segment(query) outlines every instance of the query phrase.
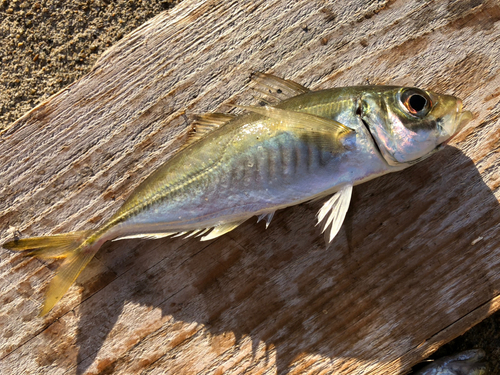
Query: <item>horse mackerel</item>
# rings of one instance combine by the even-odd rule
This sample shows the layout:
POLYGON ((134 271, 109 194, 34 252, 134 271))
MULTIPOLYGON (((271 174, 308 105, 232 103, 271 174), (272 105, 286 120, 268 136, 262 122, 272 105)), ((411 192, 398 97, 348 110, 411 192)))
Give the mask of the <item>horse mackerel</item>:
POLYGON ((443 147, 472 117, 471 112, 463 111, 461 99, 415 88, 388 86, 360 86, 311 91, 297 83, 266 74, 258 73, 254 77, 256 89, 265 93, 263 106, 241 107, 251 113, 237 116, 226 114, 206 114, 197 120, 185 146, 137 187, 120 209, 102 226, 93 230, 15 240, 5 243, 5 248, 46 259, 65 258, 49 286, 41 315, 47 314, 62 297, 105 241, 131 238, 160 238, 175 235, 200 236, 203 241, 223 235, 253 216, 258 216, 268 225, 276 210, 316 199, 331 196, 319 210, 317 220, 330 243, 340 229, 349 205, 353 186, 391 172, 399 171, 424 159, 443 147))

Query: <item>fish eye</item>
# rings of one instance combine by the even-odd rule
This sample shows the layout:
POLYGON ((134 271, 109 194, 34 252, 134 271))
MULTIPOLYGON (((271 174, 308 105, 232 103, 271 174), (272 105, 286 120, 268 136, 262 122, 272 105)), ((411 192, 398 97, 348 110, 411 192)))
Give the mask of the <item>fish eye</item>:
POLYGON ((405 108, 412 116, 421 117, 425 116, 429 111, 432 106, 431 98, 424 91, 412 88, 413 89, 408 89, 402 92, 400 99, 405 108))

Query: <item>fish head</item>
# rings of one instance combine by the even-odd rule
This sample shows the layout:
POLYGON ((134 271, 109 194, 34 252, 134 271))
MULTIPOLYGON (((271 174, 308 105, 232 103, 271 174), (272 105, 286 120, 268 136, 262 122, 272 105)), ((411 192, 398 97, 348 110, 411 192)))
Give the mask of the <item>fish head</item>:
POLYGON ((424 159, 439 150, 471 120, 473 116, 471 112, 462 110, 462 101, 454 96, 438 94, 420 89, 408 87, 382 87, 362 95, 358 113, 370 132, 380 152, 389 165, 396 166, 408 166, 424 159))

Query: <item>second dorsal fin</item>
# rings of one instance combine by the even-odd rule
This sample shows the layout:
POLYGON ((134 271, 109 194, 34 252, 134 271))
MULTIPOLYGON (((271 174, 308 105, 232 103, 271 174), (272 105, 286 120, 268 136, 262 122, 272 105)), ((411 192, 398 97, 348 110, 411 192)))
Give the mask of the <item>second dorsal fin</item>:
POLYGON ((211 128, 207 131, 209 131, 219 127, 223 125, 234 118, 235 116, 230 114, 220 113, 207 113, 202 115, 198 115, 193 122, 193 126, 196 126, 199 130, 199 128, 204 127, 211 128))
POLYGON ((291 80, 286 80, 276 76, 259 72, 255 72, 251 77, 252 81, 250 87, 261 94, 260 101, 264 104, 275 104, 280 101, 302 94, 309 92, 309 89, 291 80))
POLYGON ((218 113, 208 113, 201 115, 197 115, 197 116, 192 124, 187 136, 186 142, 181 146, 179 150, 183 149, 202 138, 207 134, 225 124, 231 120, 235 117, 234 115, 218 113))

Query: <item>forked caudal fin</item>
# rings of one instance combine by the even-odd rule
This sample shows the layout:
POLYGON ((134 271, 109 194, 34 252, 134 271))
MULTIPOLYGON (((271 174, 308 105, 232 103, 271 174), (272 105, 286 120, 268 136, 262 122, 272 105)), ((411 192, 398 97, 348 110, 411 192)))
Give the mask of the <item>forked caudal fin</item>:
POLYGON ((63 296, 75 281, 81 272, 94 256, 100 246, 99 241, 88 241, 92 234, 92 231, 80 231, 50 236, 21 239, 8 242, 2 245, 4 248, 16 251, 25 252, 25 255, 32 255, 43 259, 60 258, 64 258, 63 262, 57 270, 55 277, 51 280, 40 316, 46 315, 63 296))

